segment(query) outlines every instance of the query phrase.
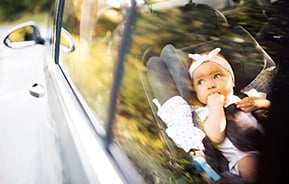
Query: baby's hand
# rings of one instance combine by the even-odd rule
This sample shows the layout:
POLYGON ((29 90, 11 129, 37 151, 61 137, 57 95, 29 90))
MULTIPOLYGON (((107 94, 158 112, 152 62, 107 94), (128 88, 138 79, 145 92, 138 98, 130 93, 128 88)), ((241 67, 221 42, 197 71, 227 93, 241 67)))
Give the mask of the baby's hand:
POLYGON ((251 96, 250 97, 246 97, 244 98, 240 101, 235 103, 238 109, 239 108, 245 112, 251 112, 258 109, 263 108, 269 108, 271 103, 270 101, 264 98, 257 97, 251 96))
POLYGON ((220 106, 223 107, 225 102, 225 98, 224 95, 217 93, 214 93, 210 94, 207 98, 207 106, 216 107, 220 106))

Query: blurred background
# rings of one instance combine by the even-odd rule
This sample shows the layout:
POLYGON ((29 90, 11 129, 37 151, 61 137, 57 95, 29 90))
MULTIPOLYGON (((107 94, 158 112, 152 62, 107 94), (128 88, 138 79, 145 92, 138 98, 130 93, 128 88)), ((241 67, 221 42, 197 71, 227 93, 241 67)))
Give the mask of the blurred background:
POLYGON ((18 23, 29 20, 32 20, 42 25, 44 20, 45 22, 47 18, 47 14, 50 6, 50 0, 20 0, 22 1, 16 0, 0 0, 0 25, 5 25, 10 24, 13 22, 18 23))

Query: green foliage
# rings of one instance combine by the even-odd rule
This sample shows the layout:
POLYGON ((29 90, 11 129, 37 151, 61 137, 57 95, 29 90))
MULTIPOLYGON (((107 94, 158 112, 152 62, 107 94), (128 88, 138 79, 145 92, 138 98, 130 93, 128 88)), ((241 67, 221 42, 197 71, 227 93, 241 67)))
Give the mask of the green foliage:
POLYGON ((11 21, 15 20, 19 18, 24 14, 30 14, 39 13, 44 11, 48 11, 51 1, 49 0, 24 0, 18 1, 20 0, 0 0, 0 21, 11 21))

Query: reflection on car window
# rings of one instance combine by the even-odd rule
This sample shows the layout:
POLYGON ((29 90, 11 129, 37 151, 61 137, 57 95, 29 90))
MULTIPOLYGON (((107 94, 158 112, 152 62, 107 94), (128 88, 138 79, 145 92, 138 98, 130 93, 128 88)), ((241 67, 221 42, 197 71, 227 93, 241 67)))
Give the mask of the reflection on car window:
POLYGON ((62 55, 63 61, 62 65, 84 98, 95 114, 97 119, 104 124, 107 116, 110 92, 113 78, 113 70, 114 68, 117 49, 113 49, 117 45, 119 40, 117 36, 112 41, 112 35, 114 35, 119 25, 123 19, 123 16, 119 10, 111 8, 105 4, 101 4, 96 0, 85 0, 83 1, 67 1, 65 5, 63 20, 63 26, 73 37, 75 44, 75 51, 71 53, 62 55))

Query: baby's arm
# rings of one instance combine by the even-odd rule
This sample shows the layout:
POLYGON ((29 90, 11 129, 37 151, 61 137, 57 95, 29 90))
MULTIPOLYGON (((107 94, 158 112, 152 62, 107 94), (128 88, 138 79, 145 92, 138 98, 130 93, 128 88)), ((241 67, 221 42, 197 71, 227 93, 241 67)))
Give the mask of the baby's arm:
POLYGON ((209 114, 207 118, 204 123, 204 129, 206 134, 210 139, 212 142, 219 143, 223 141, 225 136, 226 120, 224 109, 224 107, 223 109, 225 97, 224 96, 217 93, 215 93, 208 96, 207 105, 208 110, 209 108, 209 114))

